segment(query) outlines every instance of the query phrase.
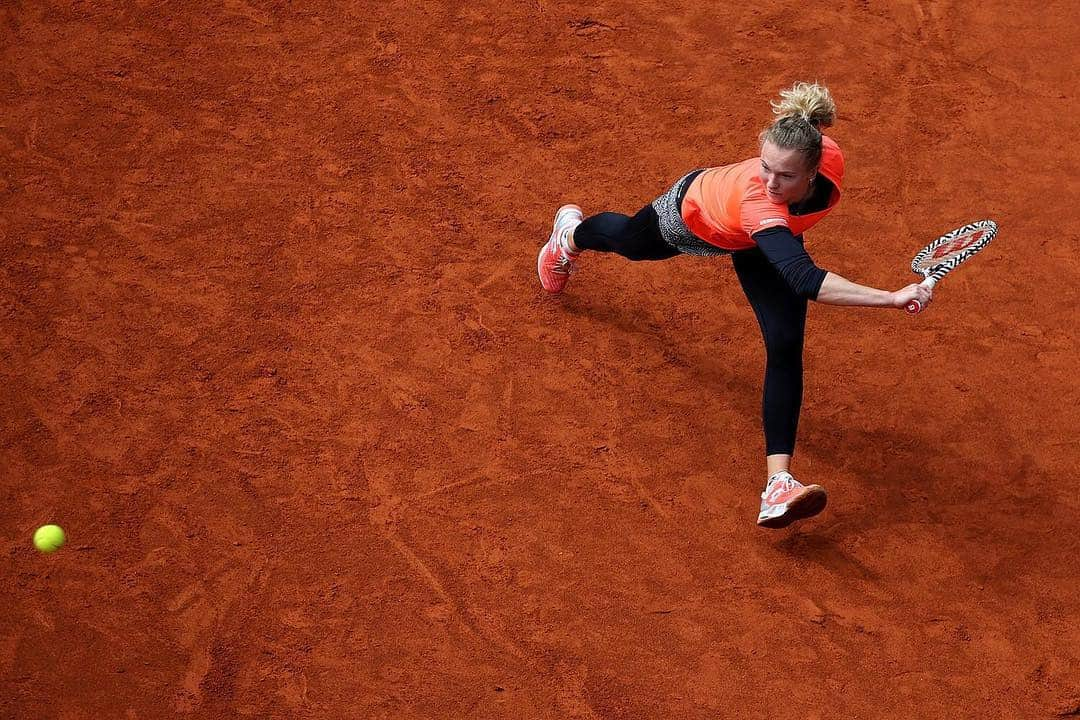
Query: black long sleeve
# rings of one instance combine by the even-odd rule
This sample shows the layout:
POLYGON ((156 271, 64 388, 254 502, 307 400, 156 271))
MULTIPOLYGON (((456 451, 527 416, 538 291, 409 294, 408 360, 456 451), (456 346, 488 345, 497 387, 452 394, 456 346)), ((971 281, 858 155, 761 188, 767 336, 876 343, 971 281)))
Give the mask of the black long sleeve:
POLYGON ((795 293, 815 301, 827 272, 816 266, 809 254, 805 250, 801 236, 795 237, 787 227, 773 227, 753 234, 752 238, 765 256, 795 293))

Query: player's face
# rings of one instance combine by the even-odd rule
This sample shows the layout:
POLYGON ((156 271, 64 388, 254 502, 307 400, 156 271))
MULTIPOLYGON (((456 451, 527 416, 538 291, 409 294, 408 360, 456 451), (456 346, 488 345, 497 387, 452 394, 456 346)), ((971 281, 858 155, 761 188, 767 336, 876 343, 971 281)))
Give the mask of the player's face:
POLYGON ((766 140, 761 149, 761 160, 760 177, 770 200, 779 204, 791 204, 800 201, 808 194, 811 180, 815 173, 806 167, 802 156, 797 150, 780 148, 771 142, 766 140))

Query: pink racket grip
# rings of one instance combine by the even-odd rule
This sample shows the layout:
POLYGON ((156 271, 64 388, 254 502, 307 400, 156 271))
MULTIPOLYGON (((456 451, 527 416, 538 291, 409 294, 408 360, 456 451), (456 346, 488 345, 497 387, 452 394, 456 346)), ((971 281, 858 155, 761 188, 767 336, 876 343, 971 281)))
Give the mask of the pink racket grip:
MULTIPOLYGON (((920 313, 923 308, 922 304, 916 300, 911 300, 905 307, 906 313, 913 315, 920 313)), ((929 289, 933 289, 936 284, 936 280, 932 277, 927 277, 920 285, 929 289)))

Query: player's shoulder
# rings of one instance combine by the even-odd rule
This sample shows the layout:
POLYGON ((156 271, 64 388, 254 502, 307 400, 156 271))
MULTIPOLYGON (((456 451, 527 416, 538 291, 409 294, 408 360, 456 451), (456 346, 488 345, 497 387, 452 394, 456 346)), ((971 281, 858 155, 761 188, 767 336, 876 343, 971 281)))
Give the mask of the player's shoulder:
POLYGON ((838 144, 832 137, 822 134, 822 156, 818 172, 831 181, 838 191, 842 187, 845 170, 845 161, 844 156, 838 144))
POLYGON ((743 230, 751 235, 756 232, 769 228, 780 227, 789 227, 790 221, 790 212, 788 207, 781 203, 777 203, 768 198, 762 181, 758 178, 748 185, 740 203, 740 219, 743 230))

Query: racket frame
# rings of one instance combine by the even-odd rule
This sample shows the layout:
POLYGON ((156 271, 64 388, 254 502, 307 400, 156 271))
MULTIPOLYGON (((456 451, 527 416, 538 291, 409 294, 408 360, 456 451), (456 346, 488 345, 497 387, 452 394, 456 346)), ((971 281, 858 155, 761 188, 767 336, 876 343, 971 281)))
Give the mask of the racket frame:
MULTIPOLYGON (((926 278, 919 285, 932 290, 938 282, 954 269, 986 246, 997 235, 998 225, 992 220, 981 220, 955 229, 937 238, 916 254, 911 263, 912 271, 926 278), (942 262, 925 269, 920 267, 933 252, 942 246, 977 231, 983 231, 985 234, 955 255, 942 262)), ((923 307, 919 301, 913 300, 904 309, 910 314, 920 313, 923 307)))

